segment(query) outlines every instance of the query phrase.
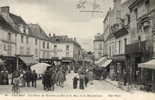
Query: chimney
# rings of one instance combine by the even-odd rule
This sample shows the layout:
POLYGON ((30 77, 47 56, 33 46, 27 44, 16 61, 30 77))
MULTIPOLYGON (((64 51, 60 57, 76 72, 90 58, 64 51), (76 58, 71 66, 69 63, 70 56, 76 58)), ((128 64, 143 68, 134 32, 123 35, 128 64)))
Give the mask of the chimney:
POLYGON ((49 33, 49 37, 51 37, 51 33, 49 33))
POLYGON ((74 36, 74 41, 76 41, 76 38, 74 36))
POLYGON ((54 37, 57 35, 53 34, 53 38, 54 37))
POLYGON ((2 6, 4 7, 0 7, 0 13, 7 13, 7 15, 10 11, 10 10, 9 6, 2 6))

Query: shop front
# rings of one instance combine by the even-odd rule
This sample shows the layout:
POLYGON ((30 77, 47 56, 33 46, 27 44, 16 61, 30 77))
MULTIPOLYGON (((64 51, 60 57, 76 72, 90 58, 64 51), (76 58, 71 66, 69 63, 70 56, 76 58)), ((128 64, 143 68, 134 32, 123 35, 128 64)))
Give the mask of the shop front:
POLYGON ((124 73, 127 72, 126 63, 126 55, 124 54, 120 55, 114 55, 113 58, 113 63, 110 69, 111 69, 110 73, 111 71, 111 78, 114 80, 118 81, 122 81, 123 79, 124 73))
POLYGON ((131 44, 127 45, 126 48, 126 56, 127 68, 129 72, 129 82, 132 84, 141 84, 143 80, 143 76, 141 70, 142 69, 138 67, 138 64, 142 63, 146 61, 150 58, 151 54, 151 49, 146 49, 147 47, 146 43, 148 42, 146 41, 141 41, 131 44))
POLYGON ((143 75, 142 79, 143 81, 142 82, 144 86, 144 89, 148 91, 152 91, 155 92, 155 59, 152 59, 148 61, 143 63, 138 64, 138 67, 141 68, 142 72, 142 77, 143 75))

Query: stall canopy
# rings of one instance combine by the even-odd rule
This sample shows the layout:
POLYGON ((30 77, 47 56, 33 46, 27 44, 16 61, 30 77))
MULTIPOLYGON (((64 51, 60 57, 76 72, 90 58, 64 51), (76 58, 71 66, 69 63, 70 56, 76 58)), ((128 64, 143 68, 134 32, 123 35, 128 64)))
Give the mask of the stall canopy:
POLYGON ((151 69, 155 69, 155 59, 151 59, 153 60, 147 61, 148 62, 138 64, 138 67, 143 68, 151 69))
POLYGON ((34 64, 38 63, 37 62, 33 57, 34 56, 19 56, 20 59, 28 66, 34 64))
POLYGON ((31 67, 32 70, 35 70, 37 74, 43 74, 47 68, 47 67, 51 66, 49 64, 45 63, 39 63, 37 64, 36 64, 32 66, 31 67))

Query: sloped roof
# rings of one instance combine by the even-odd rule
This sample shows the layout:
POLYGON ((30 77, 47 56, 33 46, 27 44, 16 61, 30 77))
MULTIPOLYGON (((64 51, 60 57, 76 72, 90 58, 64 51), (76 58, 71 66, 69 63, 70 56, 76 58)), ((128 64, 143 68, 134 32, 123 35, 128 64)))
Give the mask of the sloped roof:
POLYGON ((49 40, 48 36, 46 34, 42 28, 37 24, 29 24, 30 31, 30 35, 34 37, 36 37, 40 39, 49 40))
POLYGON ((19 16, 15 15, 11 13, 9 14, 12 19, 16 25, 21 24, 26 25, 26 22, 19 16))
POLYGON ((0 26, 2 29, 9 30, 13 32, 17 32, 18 33, 15 29, 14 31, 14 28, 3 18, 0 14, 0 26))

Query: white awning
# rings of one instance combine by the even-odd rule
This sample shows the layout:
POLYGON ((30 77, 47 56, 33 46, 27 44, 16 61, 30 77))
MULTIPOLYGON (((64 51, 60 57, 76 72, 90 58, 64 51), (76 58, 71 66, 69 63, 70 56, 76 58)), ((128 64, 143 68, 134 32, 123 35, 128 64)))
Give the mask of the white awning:
POLYGON ((106 60, 103 64, 100 64, 102 65, 98 67, 104 67, 104 68, 108 66, 112 61, 113 60, 108 59, 110 60, 106 60))
POLYGON ((99 64, 103 62, 106 62, 104 61, 108 58, 105 57, 100 58, 98 61, 95 61, 95 64, 99 64))
POLYGON ((155 59, 151 59, 153 60, 147 61, 148 62, 138 64, 138 67, 143 68, 151 69, 155 69, 155 59))

